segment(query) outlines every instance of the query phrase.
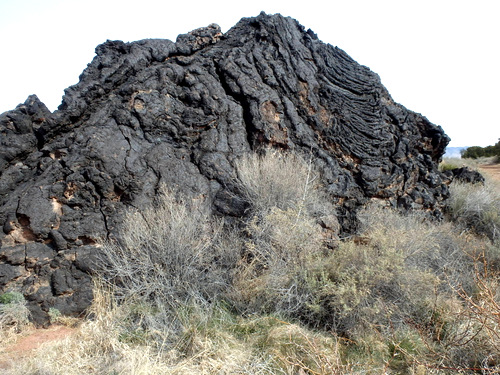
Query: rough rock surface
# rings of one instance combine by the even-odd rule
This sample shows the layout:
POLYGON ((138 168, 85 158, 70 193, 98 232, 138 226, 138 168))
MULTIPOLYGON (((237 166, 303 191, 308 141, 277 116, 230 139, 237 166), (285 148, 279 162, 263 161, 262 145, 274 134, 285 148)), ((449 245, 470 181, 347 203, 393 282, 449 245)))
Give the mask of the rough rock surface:
POLYGON ((224 35, 216 24, 179 36, 175 43, 168 40, 146 40, 130 43, 109 40, 96 48, 96 56, 81 75, 79 83, 67 89, 59 110, 51 114, 35 95, 13 110, 0 115, 0 242, 0 288, 21 290, 29 301, 34 319, 42 323, 50 306, 66 314, 79 314, 92 299, 90 284, 91 260, 99 250, 96 239, 114 234, 127 207, 141 208, 150 203, 161 183, 179 187, 190 195, 210 198, 215 212, 228 218, 244 215, 244 208, 231 193, 235 158, 264 145, 314 155, 314 163, 323 171, 323 181, 338 209, 338 216, 344 232, 352 231, 356 207, 371 199, 382 199, 391 205, 411 209, 424 209, 440 217, 442 202, 448 195, 446 181, 436 167, 449 140, 442 130, 423 117, 394 102, 376 74, 355 62, 341 49, 322 43, 312 31, 306 30, 293 19, 262 14, 255 18, 245 18, 224 35))
POLYGON ((481 173, 477 171, 473 170, 468 167, 461 167, 459 168, 455 168, 451 170, 445 171, 444 174, 452 180, 461 182, 466 183, 470 183, 474 184, 479 183, 484 183, 485 179, 481 173))

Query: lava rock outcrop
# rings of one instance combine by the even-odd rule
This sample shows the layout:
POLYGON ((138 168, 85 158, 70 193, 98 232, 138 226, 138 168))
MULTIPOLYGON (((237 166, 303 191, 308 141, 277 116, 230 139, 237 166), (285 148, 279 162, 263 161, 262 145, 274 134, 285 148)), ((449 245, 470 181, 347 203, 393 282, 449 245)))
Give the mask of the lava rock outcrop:
POLYGON ((441 128, 394 102, 376 74, 357 63, 340 49, 321 42, 311 30, 306 30, 292 18, 262 14, 254 18, 244 18, 224 35, 216 24, 178 36, 176 43, 169 40, 144 40, 131 43, 108 41, 96 48, 96 56, 81 75, 78 84, 67 89, 60 108, 51 114, 35 95, 13 110, 0 115, 0 261, 0 289, 19 289, 28 300, 34 319, 43 323, 49 308, 57 308, 64 314, 78 314, 86 308, 92 299, 90 280, 93 258, 99 252, 98 239, 115 235, 127 207, 141 208, 151 203, 161 183, 182 189, 186 194, 208 198, 218 216, 235 217, 244 216, 244 206, 238 203, 233 188, 235 158, 262 147, 274 147, 313 156, 314 163, 322 172, 323 182, 337 207, 340 224, 345 232, 353 231, 356 209, 373 198, 407 209, 424 209, 439 217, 448 192, 445 178, 436 168, 449 140, 441 128))
POLYGON ((464 183, 475 184, 479 183, 481 184, 485 182, 485 178, 480 172, 473 170, 468 167, 461 167, 448 170, 443 173, 451 180, 464 183))

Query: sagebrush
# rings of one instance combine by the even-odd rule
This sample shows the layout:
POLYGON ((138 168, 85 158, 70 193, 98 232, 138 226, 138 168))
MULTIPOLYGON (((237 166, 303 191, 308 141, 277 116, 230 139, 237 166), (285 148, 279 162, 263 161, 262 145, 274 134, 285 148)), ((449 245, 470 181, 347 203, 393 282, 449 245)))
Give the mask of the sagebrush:
POLYGON ((495 191, 488 186, 452 186, 449 213, 452 221, 437 223, 418 213, 403 213, 373 205, 359 210, 360 229, 352 238, 341 240, 336 236, 335 225, 324 226, 336 213, 320 183, 319 173, 307 159, 276 152, 268 152, 261 155, 250 154, 238 161, 237 193, 249 205, 246 215, 230 225, 212 216, 204 200, 188 198, 176 191, 163 190, 154 206, 130 212, 124 223, 119 241, 103 243, 103 271, 96 283, 94 305, 77 336, 40 350, 35 358, 16 364, 12 373, 35 374, 327 374, 440 374, 474 373, 493 374, 500 372, 499 305, 500 247, 494 213, 498 214, 495 191))

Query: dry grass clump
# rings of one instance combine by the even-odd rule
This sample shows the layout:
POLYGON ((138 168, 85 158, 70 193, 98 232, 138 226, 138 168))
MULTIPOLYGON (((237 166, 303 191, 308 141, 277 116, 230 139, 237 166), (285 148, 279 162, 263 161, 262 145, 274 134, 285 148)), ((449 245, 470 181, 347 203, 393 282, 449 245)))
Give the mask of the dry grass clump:
POLYGON ((6 346, 11 344, 16 341, 20 333, 22 333, 32 326, 29 320, 29 311, 27 307, 26 301, 21 293, 17 292, 7 292, 0 295, 0 351, 2 351, 6 346))
POLYGON ((446 374, 469 373, 495 374, 500 372, 500 249, 494 226, 484 226, 494 241, 479 238, 465 230, 469 226, 494 221, 482 214, 496 208, 493 193, 480 190, 488 187, 475 186, 476 191, 459 192, 452 190, 451 212, 457 212, 453 223, 432 223, 417 213, 403 215, 393 210, 372 206, 360 211, 361 230, 354 238, 335 242, 322 218, 334 216, 335 211, 322 192, 317 171, 301 158, 269 151, 263 156, 249 155, 238 162, 238 189, 250 208, 247 216, 231 228, 211 216, 203 202, 194 202, 170 191, 163 191, 155 205, 140 212, 130 212, 125 221, 121 242, 104 244, 102 280, 96 284, 94 305, 78 333, 62 342, 40 349, 36 357, 17 364, 14 374, 324 374, 446 374))
MULTIPOLYGON (((236 349, 228 350, 229 341, 225 341, 223 336, 217 341, 226 344, 218 348, 214 338, 202 337, 197 327, 203 323, 191 321, 192 325, 189 332, 185 332, 182 338, 177 337, 176 345, 160 348, 150 337, 158 338, 155 334, 145 331, 139 333, 129 323, 129 315, 135 313, 136 305, 127 303, 116 304, 115 295, 102 284, 97 284, 94 290, 94 298, 89 317, 80 327, 76 334, 56 343, 48 343, 38 350, 35 356, 19 362, 10 370, 12 374, 49 374, 53 375, 84 374, 142 374, 146 375, 165 374, 193 374, 214 373, 211 368, 221 367, 225 360, 237 361, 242 354, 236 349), (189 349, 186 342, 190 340, 189 349)), ((228 361, 226 369, 235 367, 228 361)), ((168 330, 164 330, 163 335, 169 335, 168 330)), ((239 372, 220 372, 229 374, 239 372)))
POLYGON ((22 361, 15 362, 10 370, 11 375, 22 374, 64 375, 77 374, 156 374, 165 373, 166 367, 156 361, 152 348, 144 347, 131 347, 120 340, 120 321, 123 312, 116 304, 111 293, 100 286, 94 289, 94 301, 90 312, 93 318, 85 321, 80 327, 76 334, 57 342, 44 344, 34 355, 22 361))
POLYGON ((204 202, 187 202, 185 197, 177 196, 171 191, 163 190, 159 196, 155 205, 140 212, 131 210, 125 219, 120 242, 105 242, 102 248, 104 266, 102 273, 105 278, 115 284, 116 297, 135 307, 135 315, 129 316, 136 324, 147 330, 160 331, 167 328, 174 331, 181 329, 175 313, 178 308, 195 300, 202 305, 214 300, 229 287, 230 273, 234 266, 238 252, 229 246, 222 246, 221 223, 216 219, 211 217, 204 202))
POLYGON ((237 161, 236 166, 238 178, 234 181, 243 198, 249 203, 252 215, 264 215, 274 208, 283 210, 294 209, 301 211, 307 210, 308 214, 319 214, 331 211, 332 207, 321 188, 319 174, 311 161, 307 161, 297 154, 290 154, 274 150, 268 150, 262 155, 255 153, 247 154, 237 161))
POLYGON ((11 375, 49 374, 53 375, 90 374, 106 375, 115 374, 228 374, 252 375, 295 374, 302 368, 306 374, 345 374, 338 355, 338 344, 334 336, 314 333, 291 323, 271 317, 243 318, 232 313, 222 305, 215 305, 207 309, 195 304, 178 307, 177 314, 185 328, 181 335, 176 336, 176 341, 159 347, 147 338, 148 332, 144 332, 142 338, 134 337, 131 333, 133 328, 126 324, 128 314, 135 308, 131 305, 124 303, 117 304, 113 293, 105 289, 102 284, 96 284, 94 301, 89 318, 80 327, 76 334, 58 342, 46 344, 36 351, 36 355, 15 363, 10 370, 11 375))
POLYGON ((450 197, 448 201, 448 210, 452 220, 461 226, 463 230, 473 230, 479 234, 485 235, 493 241, 498 241, 500 238, 500 189, 492 181, 488 181, 485 185, 474 185, 455 182, 450 185, 450 197))
POLYGON ((271 357, 273 362, 277 364, 282 373, 291 374, 345 374, 349 367, 341 362, 341 346, 335 336, 322 334, 311 331, 292 323, 281 322, 265 332, 260 338, 262 349, 271 357))

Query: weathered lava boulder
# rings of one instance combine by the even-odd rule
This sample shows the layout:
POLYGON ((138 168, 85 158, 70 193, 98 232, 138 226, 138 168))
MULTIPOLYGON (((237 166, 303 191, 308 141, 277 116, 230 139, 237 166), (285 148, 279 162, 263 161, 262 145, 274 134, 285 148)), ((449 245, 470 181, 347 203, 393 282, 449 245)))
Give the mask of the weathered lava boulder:
POLYGON ((97 239, 115 234, 127 207, 141 208, 151 202, 161 184, 180 188, 189 195, 206 197, 213 205, 214 212, 225 217, 238 217, 244 214, 241 204, 235 204, 233 182, 235 158, 261 147, 274 147, 314 156, 314 162, 323 173, 323 181, 335 204, 343 231, 352 232, 356 208, 371 199, 385 200, 389 205, 412 209, 424 209, 440 217, 442 204, 448 193, 446 180, 436 167, 449 140, 441 128, 394 102, 376 74, 357 63, 340 49, 321 42, 311 30, 306 30, 292 18, 262 14, 254 18, 244 18, 224 35, 216 24, 179 36, 175 43, 168 40, 146 40, 130 43, 109 40, 96 48, 96 56, 81 75, 79 83, 67 89, 59 110, 51 114, 35 95, 13 110, 0 115, 0 239, 0 288, 21 290, 28 300, 35 320, 42 323, 50 306, 66 314, 79 314, 92 299, 90 283, 91 259, 98 252, 97 239))
POLYGON ((473 184, 480 183, 484 183, 485 179, 481 173, 477 171, 473 170, 468 167, 461 167, 448 170, 443 173, 453 181, 457 181, 465 183, 469 183, 473 184))

